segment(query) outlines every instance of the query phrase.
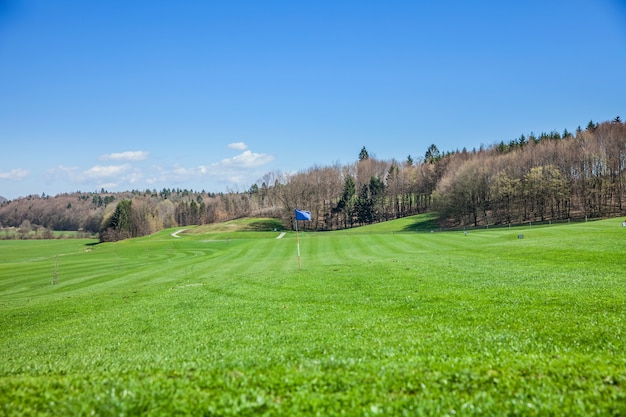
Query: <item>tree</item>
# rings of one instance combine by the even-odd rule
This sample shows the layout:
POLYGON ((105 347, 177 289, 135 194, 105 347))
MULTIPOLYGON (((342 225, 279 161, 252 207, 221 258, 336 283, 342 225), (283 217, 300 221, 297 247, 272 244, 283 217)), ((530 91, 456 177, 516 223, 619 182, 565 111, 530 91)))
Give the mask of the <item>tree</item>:
POLYGON ((353 216, 354 208, 356 200, 356 184, 353 177, 350 175, 348 175, 345 180, 342 195, 339 201, 333 211, 342 213, 344 217, 344 227, 348 227, 348 223, 351 228, 353 224, 353 216))
POLYGON ((373 204, 368 192, 368 186, 364 184, 361 188, 359 192, 358 196, 355 202, 354 209, 356 215, 357 221, 361 224, 368 224, 372 222, 373 218, 373 204))
POLYGON ((488 159, 485 153, 475 154, 472 159, 465 161, 456 160, 453 169, 449 169, 437 185, 437 205, 442 213, 447 217, 454 218, 461 224, 473 223, 476 227, 481 219, 485 219, 489 208, 489 194, 490 172, 488 168, 488 159))
POLYGON ((587 131, 591 132, 595 131, 595 130, 598 126, 599 125, 595 124, 594 123, 591 119, 586 128, 587 131))
POLYGON ((425 154, 424 160, 429 163, 433 163, 440 159, 441 158, 441 154, 436 145, 435 144, 431 144, 428 148, 425 154))
POLYGON ((490 186, 490 195, 493 221, 497 223, 505 222, 506 223, 511 223, 517 206, 520 180, 516 178, 511 178, 503 169, 492 178, 490 186))
POLYGON ((548 214, 557 218, 561 217, 560 212, 564 207, 566 192, 566 182, 558 168, 552 165, 532 167, 530 171, 524 178, 525 196, 528 204, 530 204, 530 212, 535 218, 539 217, 543 222, 548 214), (550 213, 547 212, 550 208, 550 213))
POLYGON ((171 200, 167 199, 162 199, 157 205, 157 209, 162 222, 162 227, 167 228, 174 227, 178 225, 176 222, 175 215, 176 209, 174 204, 171 200))
POLYGON ((134 199, 131 208, 131 236, 134 237, 149 235, 159 230, 162 226, 163 222, 160 216, 155 202, 146 198, 139 197, 134 199))
POLYGON ((385 183, 378 177, 370 177, 369 189, 370 197, 372 208, 372 212, 371 219, 374 221, 380 221, 381 214, 384 209, 383 205, 384 201, 385 193, 385 183))
POLYGON ((384 182, 377 177, 371 176, 369 184, 362 185, 355 203, 355 207, 354 209, 358 222, 362 224, 368 224, 378 220, 380 216, 381 204, 384 199, 384 191, 385 187, 384 182))
POLYGON ((29 220, 23 220, 20 225, 19 230, 20 233, 24 235, 26 235, 30 234, 32 230, 31 223, 29 220))
POLYGON ((126 239, 132 236, 131 232, 132 228, 131 216, 132 216, 131 210, 132 200, 121 200, 118 204, 114 212, 103 231, 100 232, 100 241, 114 241, 126 239))
POLYGON ((368 151, 367 151, 365 146, 363 146, 359 154, 359 161, 361 161, 369 159, 369 156, 368 151))

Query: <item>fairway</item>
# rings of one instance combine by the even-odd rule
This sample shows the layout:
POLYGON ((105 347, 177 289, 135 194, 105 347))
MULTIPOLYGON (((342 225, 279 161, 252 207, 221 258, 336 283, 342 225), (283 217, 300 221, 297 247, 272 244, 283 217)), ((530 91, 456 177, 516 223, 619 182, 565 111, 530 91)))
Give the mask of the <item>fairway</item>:
POLYGON ((164 230, 152 236, 98 245, 94 240, 0 241, 0 415, 409 415, 626 415, 626 230, 618 219, 574 224, 431 233, 431 217, 417 216, 346 231, 299 233, 302 267, 298 268, 295 232, 265 231, 263 224, 249 220, 217 225, 164 230))

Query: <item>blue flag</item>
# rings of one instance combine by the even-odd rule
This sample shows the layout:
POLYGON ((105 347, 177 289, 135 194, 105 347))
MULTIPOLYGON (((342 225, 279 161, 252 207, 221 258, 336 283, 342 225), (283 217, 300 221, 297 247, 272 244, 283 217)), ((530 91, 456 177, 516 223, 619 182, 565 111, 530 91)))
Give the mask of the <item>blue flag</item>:
POLYGON ((301 210, 295 209, 295 220, 298 220, 311 221, 311 213, 308 211, 301 210))

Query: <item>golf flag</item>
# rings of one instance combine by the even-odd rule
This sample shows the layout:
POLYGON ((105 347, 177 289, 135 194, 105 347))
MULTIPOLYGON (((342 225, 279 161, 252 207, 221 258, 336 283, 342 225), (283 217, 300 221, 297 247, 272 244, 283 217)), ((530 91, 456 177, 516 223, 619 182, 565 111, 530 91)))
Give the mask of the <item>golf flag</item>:
POLYGON ((311 221, 311 213, 308 211, 301 210, 295 209, 295 220, 311 221))
POLYGON ((311 214, 309 211, 299 210, 296 207, 295 212, 295 220, 296 232, 297 246, 298 261, 299 269, 301 269, 300 250, 298 230, 298 220, 309 221, 311 221, 311 214))

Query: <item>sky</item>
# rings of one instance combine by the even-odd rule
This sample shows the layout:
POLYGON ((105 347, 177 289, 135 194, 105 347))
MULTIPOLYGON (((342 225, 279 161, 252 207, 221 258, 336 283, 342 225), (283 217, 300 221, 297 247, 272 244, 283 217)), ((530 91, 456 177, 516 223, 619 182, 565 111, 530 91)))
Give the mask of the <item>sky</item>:
POLYGON ((626 115, 626 2, 622 0, 486 1, 383 1, 353 0, 287 1, 203 0, 173 1, 0 0, 0 196, 11 199, 34 194, 56 195, 60 193, 175 188, 212 192, 245 191, 269 172, 295 173, 317 166, 355 163, 363 146, 376 159, 405 161, 410 154, 417 161, 433 143, 442 151, 469 150, 518 138, 522 134, 569 130, 626 115))

